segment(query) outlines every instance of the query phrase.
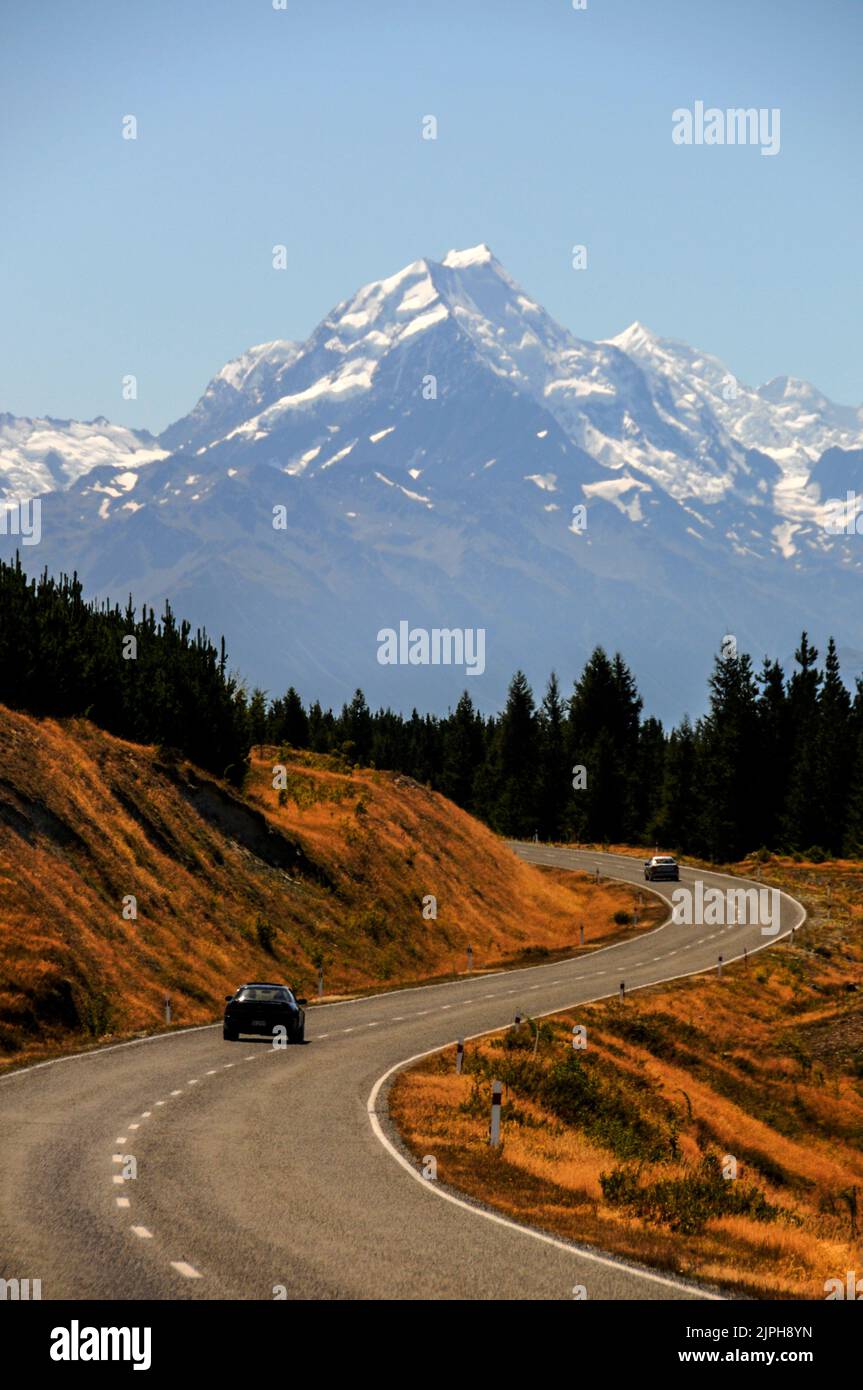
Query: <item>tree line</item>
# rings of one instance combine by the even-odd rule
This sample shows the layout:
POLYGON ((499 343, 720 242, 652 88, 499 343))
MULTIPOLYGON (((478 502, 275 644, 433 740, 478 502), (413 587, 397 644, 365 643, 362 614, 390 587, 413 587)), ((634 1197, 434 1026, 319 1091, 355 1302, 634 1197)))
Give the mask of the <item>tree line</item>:
POLYGON ((338 755, 350 763, 403 772, 439 791, 505 836, 607 843, 647 843, 724 862, 757 850, 863 855, 863 678, 851 694, 842 679, 834 640, 830 638, 823 662, 804 632, 790 674, 766 657, 757 673, 748 655, 722 649, 709 680, 709 704, 704 716, 666 731, 658 719, 645 717, 635 678, 621 656, 596 647, 568 695, 553 673, 539 701, 522 671, 513 676, 503 711, 487 718, 476 709, 467 690, 447 716, 370 709, 361 690, 337 713, 315 701, 306 707, 294 687, 275 700, 258 688, 251 692, 227 668, 224 638, 218 647, 165 606, 164 614, 84 600, 78 576, 28 578, 17 560, 0 564, 0 703, 41 716, 82 716, 122 738, 174 748, 207 770, 241 785, 248 769, 250 744, 274 744, 338 755))
POLYGON ((806 633, 802 634, 791 675, 767 657, 756 673, 749 655, 726 649, 717 656, 709 682, 709 709, 693 724, 687 717, 667 733, 658 719, 644 716, 635 678, 621 656, 596 648, 567 696, 553 673, 539 702, 522 671, 513 677, 502 713, 486 718, 477 711, 467 690, 447 717, 370 709, 360 689, 338 715, 315 702, 306 708, 295 688, 271 702, 257 689, 249 704, 251 739, 340 755, 350 762, 401 771, 433 787, 507 837, 647 844, 728 862, 754 851, 863 855, 863 681, 858 677, 853 697, 842 680, 834 639, 829 640, 822 668, 806 633))
POLYGON ((188 621, 177 622, 168 603, 160 620, 145 606, 138 617, 130 600, 125 610, 103 603, 85 602, 78 576, 27 578, 16 555, 15 563, 0 562, 0 703, 41 716, 84 716, 111 733, 134 742, 161 744, 181 752, 202 767, 241 785, 248 766, 249 736, 248 702, 241 684, 227 670, 224 640, 218 650, 200 629, 193 636, 188 621))

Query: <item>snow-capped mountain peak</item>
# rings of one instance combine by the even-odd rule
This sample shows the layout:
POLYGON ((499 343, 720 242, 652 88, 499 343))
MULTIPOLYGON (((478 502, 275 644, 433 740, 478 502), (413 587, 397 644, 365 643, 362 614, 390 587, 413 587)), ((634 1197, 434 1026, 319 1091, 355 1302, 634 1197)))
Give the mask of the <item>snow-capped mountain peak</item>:
MULTIPOLYGON (((863 417, 794 377, 779 377, 757 390, 738 380, 722 360, 636 323, 604 342, 576 338, 520 287, 485 244, 410 263, 336 304, 302 344, 279 339, 250 348, 218 370, 192 411, 155 441, 101 422, 22 421, 0 416, 0 480, 22 497, 46 490, 38 566, 78 570, 90 592, 160 605, 166 596, 195 622, 228 635, 239 667, 275 691, 293 683, 309 698, 337 700, 360 683, 372 699, 441 704, 457 696, 459 674, 407 670, 397 691, 376 661, 374 634, 395 621, 489 627, 489 708, 496 706, 516 665, 538 674, 598 641, 625 651, 641 673, 656 708, 682 709, 703 691, 703 662, 719 633, 732 630, 755 654, 794 642, 802 623, 815 631, 828 611, 863 649, 857 592, 863 567, 859 535, 833 535, 824 524, 831 505, 863 472, 863 417), (666 653, 676 655, 670 689, 666 653)), ((14 553, 18 537, 0 534, 0 554, 14 553)))
POLYGON ((166 451, 148 431, 137 431, 110 423, 103 415, 87 421, 18 417, 5 413, 0 415, 0 506, 39 496, 52 491, 63 490, 95 468, 106 464, 120 468, 134 468, 165 457, 166 451))
MULTIPOLYGON (((324 447, 325 436, 342 428, 346 416, 374 398, 382 379, 418 394, 425 375, 431 373, 444 397, 456 384, 468 361, 549 414, 570 444, 597 462, 597 477, 638 476, 676 501, 707 507, 734 497, 774 514, 763 530, 768 536, 777 524, 820 520, 818 491, 809 484, 813 467, 826 450, 863 448, 863 410, 834 404, 808 383, 783 375, 756 389, 738 380, 721 359, 659 334, 637 320, 615 336, 595 343, 578 339, 524 292, 484 242, 470 248, 449 250, 441 260, 416 259, 392 275, 370 282, 334 307, 303 344, 280 339, 251 347, 218 371, 189 415, 171 425, 158 441, 162 451, 207 455, 223 441, 265 442, 302 427, 304 442, 291 452, 285 466, 294 472, 325 466, 333 451, 324 447), (420 358, 425 365, 406 380, 403 366, 420 358)), ((101 441, 88 452, 70 442, 68 466, 42 429, 6 422, 0 465, 9 495, 66 485, 106 457, 104 441, 114 428, 105 422, 69 426, 70 441, 85 429, 101 441), (39 467, 21 467, 21 440, 26 436, 39 467)), ((148 439, 136 436, 133 449, 142 463, 162 455, 144 452, 148 439)), ((117 463, 130 448, 133 441, 117 439, 117 463)), ((393 408, 381 402, 382 429, 393 408)))
POLYGON ((484 242, 476 246, 462 250, 453 249, 446 253, 441 263, 445 267, 453 269, 463 269, 479 265, 484 265, 496 261, 489 247, 484 242))
POLYGON ((637 319, 619 334, 604 341, 624 352, 644 352, 649 351, 656 347, 660 341, 656 335, 637 319))

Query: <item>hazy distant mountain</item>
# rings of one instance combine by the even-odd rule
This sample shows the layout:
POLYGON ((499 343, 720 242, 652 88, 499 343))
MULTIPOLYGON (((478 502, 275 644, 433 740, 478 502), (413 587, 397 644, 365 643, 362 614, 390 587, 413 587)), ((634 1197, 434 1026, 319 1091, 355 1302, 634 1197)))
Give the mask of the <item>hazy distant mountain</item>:
POLYGON ((0 412, 0 503, 34 497, 49 491, 65 488, 94 468, 104 464, 123 467, 132 462, 136 467, 164 456, 165 451, 148 431, 136 431, 112 424, 102 416, 88 422, 46 418, 32 419, 0 412))
POLYGON ((604 343, 577 340, 523 293, 485 246, 410 265, 337 306, 304 344, 277 342, 252 349, 219 372, 191 413, 160 436, 161 458, 124 453, 43 497, 43 539, 24 559, 81 572, 91 592, 158 603, 169 595, 177 610, 227 636, 233 659, 249 678, 277 693, 292 682, 308 696, 340 702, 359 684, 374 702, 441 709, 467 685, 481 707, 494 708, 517 665, 540 684, 553 665, 567 682, 596 640, 622 649, 639 676, 650 708, 668 717, 701 710, 711 654, 728 631, 757 656, 792 649, 803 624, 820 640, 831 629, 851 651, 863 649, 859 593, 862 537, 826 532, 824 505, 848 468, 849 488, 860 477, 863 413, 833 404, 805 383, 782 378, 754 391, 713 358, 634 326, 604 343), (452 668, 378 665, 376 633, 405 619, 420 627, 485 627, 487 671, 471 678, 452 668), (274 529, 274 509, 285 508, 286 529, 274 529))

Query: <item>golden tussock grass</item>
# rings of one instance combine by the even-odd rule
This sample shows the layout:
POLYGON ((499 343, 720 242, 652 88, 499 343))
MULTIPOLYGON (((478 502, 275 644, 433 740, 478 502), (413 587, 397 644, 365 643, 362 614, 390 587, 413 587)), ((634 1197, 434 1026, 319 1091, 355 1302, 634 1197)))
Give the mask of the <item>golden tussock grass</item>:
MULTIPOLYGON (((577 949, 579 921, 585 922, 588 947, 623 934, 613 915, 636 905, 632 890, 526 865, 478 822, 413 780, 291 750, 257 749, 243 794, 164 754, 114 738, 83 721, 43 721, 0 709, 0 1065, 17 1064, 62 1048, 157 1028, 164 1023, 164 997, 170 996, 175 1026, 209 1022, 220 1016, 224 996, 246 978, 282 978, 310 996, 323 962, 327 997, 465 971, 469 943, 477 971, 524 963, 577 949), (275 761, 287 765, 288 786, 282 798, 272 785, 275 761), (424 896, 437 897, 437 918, 422 917, 424 896), (136 898, 137 919, 124 918, 124 899, 136 898)), ((649 929, 663 913, 648 895, 639 930, 649 929)))
POLYGON ((543 1023, 536 1062, 531 1025, 469 1045, 463 1076, 454 1075, 452 1052, 436 1055, 397 1077, 390 1094, 391 1113, 411 1151, 438 1159, 438 1177, 525 1222, 672 1271, 714 1282, 739 1295, 763 1298, 824 1298, 826 1281, 859 1270, 863 1185, 863 935, 860 906, 863 871, 857 863, 807 864, 787 860, 759 866, 766 879, 806 902, 810 920, 793 945, 782 943, 724 974, 655 986, 626 1000, 583 1006, 543 1023), (494 1076, 504 1081, 503 1144, 499 1153, 488 1148, 489 1087, 494 1076), (574 1054, 570 1035, 576 1021, 588 1027, 588 1050, 574 1054), (720 1176, 730 1157, 736 1161, 736 1178, 720 1176))

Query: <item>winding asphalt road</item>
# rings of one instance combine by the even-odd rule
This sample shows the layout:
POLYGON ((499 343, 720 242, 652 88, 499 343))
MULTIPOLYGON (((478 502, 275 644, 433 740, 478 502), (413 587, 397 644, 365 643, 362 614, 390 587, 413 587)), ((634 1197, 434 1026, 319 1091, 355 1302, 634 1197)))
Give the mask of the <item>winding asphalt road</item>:
MULTIPOLYGON (((129 1043, 19 1071, 0 1080, 0 1277, 42 1279, 42 1299, 571 1299, 574 1285, 584 1285, 590 1299, 667 1299, 711 1297, 707 1290, 526 1229, 466 1202, 422 1177, 393 1144, 385 1104, 389 1075, 418 1054, 510 1023, 517 1008, 536 1016, 617 993, 622 979, 628 990, 707 969, 781 939, 806 918, 800 903, 782 895, 780 935, 766 938, 757 924, 727 928, 667 925, 572 960, 309 1009, 306 1046, 277 1050, 263 1042, 224 1043, 220 1028, 206 1027, 129 1043)), ((641 862, 632 858, 527 844, 512 847, 530 862, 585 869, 643 885, 641 862)), ((684 868, 681 881, 726 889, 746 882, 684 868)), ((654 885, 668 899, 674 885, 654 885)))

